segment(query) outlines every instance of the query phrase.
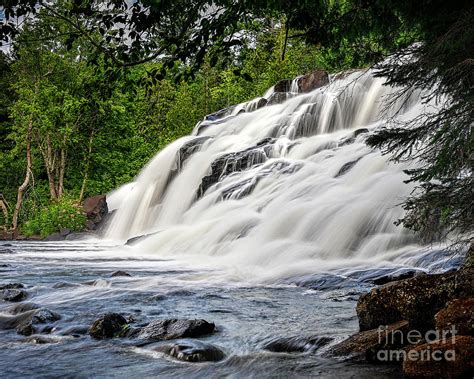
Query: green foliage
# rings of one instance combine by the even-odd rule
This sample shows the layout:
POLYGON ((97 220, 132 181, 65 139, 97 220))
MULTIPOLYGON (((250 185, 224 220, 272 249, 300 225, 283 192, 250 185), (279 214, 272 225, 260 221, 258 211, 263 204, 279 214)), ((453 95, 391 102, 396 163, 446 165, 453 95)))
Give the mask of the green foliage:
POLYGON ((59 232, 63 229, 68 229, 72 231, 80 231, 84 230, 86 223, 86 216, 83 211, 81 206, 77 202, 71 198, 65 196, 61 198, 61 200, 52 202, 33 211, 34 212, 27 222, 25 222, 21 228, 21 232, 28 236, 37 235, 44 237, 56 232, 59 232))

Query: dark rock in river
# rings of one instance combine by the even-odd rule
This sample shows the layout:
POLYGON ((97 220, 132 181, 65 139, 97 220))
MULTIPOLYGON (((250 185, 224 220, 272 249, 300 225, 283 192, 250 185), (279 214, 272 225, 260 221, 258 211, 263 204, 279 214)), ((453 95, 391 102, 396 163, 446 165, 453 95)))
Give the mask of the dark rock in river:
POLYGON ((264 163, 267 160, 271 153, 273 148, 274 139, 270 138, 265 138, 254 146, 241 151, 225 154, 221 156, 212 162, 209 174, 204 177, 198 190, 198 197, 201 197, 210 187, 218 182, 224 177, 234 172, 239 172, 250 168, 256 165, 264 163))
POLYGON ((11 289, 22 289, 26 287, 21 283, 7 283, 5 284, 0 284, 0 290, 11 289))
POLYGON ((5 289, 0 291, 1 296, 2 300, 7 301, 16 302, 24 300, 27 296, 27 292, 25 290, 19 289, 5 289))
POLYGON ((132 275, 127 272, 120 270, 114 272, 109 276, 114 277, 131 277, 132 275))
POLYGON ((184 340, 177 343, 168 343, 160 345, 153 349, 159 352, 161 352, 181 361, 192 362, 202 362, 211 361, 215 362, 223 360, 225 357, 225 353, 219 348, 211 344, 194 340, 184 340))
POLYGON ((264 344, 263 349, 274 352, 284 352, 288 353, 295 352, 312 352, 329 343, 334 339, 330 337, 320 337, 316 336, 304 337, 297 336, 295 337, 288 337, 276 338, 269 341, 264 344))
POLYGON ((418 274, 420 274, 418 271, 414 270, 407 270, 407 271, 400 273, 398 273, 386 275, 381 276, 373 280, 372 283, 378 285, 383 285, 388 283, 405 279, 411 278, 418 274))
POLYGON ((403 363, 403 372, 405 377, 414 379, 429 378, 472 378, 474 374, 474 337, 468 336, 456 336, 453 338, 448 338, 415 346, 407 350, 407 358, 403 363))
POLYGON ((17 333, 27 336, 37 333, 46 332, 50 332, 52 328, 50 324, 60 319, 61 317, 60 315, 45 308, 41 308, 26 312, 15 317, 19 320, 19 322, 16 327, 17 333))
POLYGON ((92 326, 89 329, 89 335, 97 339, 103 339, 117 337, 122 337, 126 335, 129 327, 128 323, 125 317, 120 314, 116 313, 106 313, 93 322, 92 326))
POLYGON ((204 143, 212 137, 206 136, 200 136, 202 137, 197 137, 190 141, 184 144, 181 147, 178 152, 177 162, 178 166, 178 172, 182 169, 186 160, 192 155, 199 150, 204 143))
POLYGON ((378 351, 397 350, 403 347, 406 343, 406 333, 409 332, 409 323, 406 321, 400 321, 387 326, 382 330, 378 328, 361 332, 355 334, 331 348, 326 355, 329 356, 342 356, 359 361, 369 361, 374 362, 379 360, 378 351))
POLYGON ((469 335, 474 336, 474 297, 469 297, 471 298, 458 299, 448 302, 446 306, 435 315, 436 329, 439 330, 452 330, 454 327, 456 331, 455 334, 460 335, 469 335))
POLYGON ((390 283, 381 287, 375 288, 370 292, 360 297, 356 308, 359 321, 360 330, 363 331, 373 329, 383 325, 387 325, 402 320, 408 320, 412 326, 422 331, 428 330, 434 328, 434 315, 445 305, 448 300, 454 298, 455 292, 455 282, 456 272, 451 272, 442 274, 420 276, 396 282, 390 283))
POLYGON ((275 92, 268 98, 266 106, 267 104, 268 106, 276 104, 280 104, 282 103, 288 99, 289 94, 288 94, 284 92, 275 92))
POLYGON ((291 79, 284 79, 282 80, 281 80, 277 83, 274 86, 274 91, 275 93, 280 92, 289 92, 291 87, 292 81, 291 79))
POLYGON ((89 230, 95 230, 98 228, 108 212, 108 208, 106 200, 106 195, 99 195, 91 197, 84 200, 83 209, 86 214, 88 223, 87 226, 89 230))
POLYGON ((138 336, 138 338, 146 340, 168 340, 187 337, 192 338, 203 336, 213 333, 215 329, 215 323, 210 323, 202 319, 189 320, 179 319, 169 319, 167 320, 157 320, 153 321, 143 328, 141 330, 138 336))

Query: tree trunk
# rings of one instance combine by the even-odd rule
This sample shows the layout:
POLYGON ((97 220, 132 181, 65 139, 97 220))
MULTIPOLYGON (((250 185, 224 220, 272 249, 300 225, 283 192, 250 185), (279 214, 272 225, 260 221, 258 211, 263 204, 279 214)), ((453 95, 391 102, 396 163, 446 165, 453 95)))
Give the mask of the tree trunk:
POLYGON ((59 178, 58 183, 58 198, 62 198, 61 197, 64 192, 64 180, 66 164, 66 152, 64 148, 62 148, 60 154, 59 178))
POLYGON ((48 178, 50 193, 51 199, 54 200, 58 198, 58 195, 56 186, 55 163, 55 158, 49 134, 46 139, 46 152, 43 153, 44 157, 45 165, 48 178))
POLYGON ((92 130, 90 136, 88 148, 88 154, 86 162, 86 167, 85 167, 83 180, 80 193, 79 202, 81 203, 84 197, 86 186, 86 185, 88 178, 89 169, 91 156, 93 141, 94 134, 94 130, 92 130))
POLYGON ((20 212, 23 202, 23 196, 29 184, 30 180, 32 176, 32 162, 31 151, 32 129, 32 116, 29 122, 27 134, 26 153, 26 173, 24 181, 18 189, 17 200, 12 219, 12 224, 13 230, 16 230, 18 226, 18 220, 20 212))

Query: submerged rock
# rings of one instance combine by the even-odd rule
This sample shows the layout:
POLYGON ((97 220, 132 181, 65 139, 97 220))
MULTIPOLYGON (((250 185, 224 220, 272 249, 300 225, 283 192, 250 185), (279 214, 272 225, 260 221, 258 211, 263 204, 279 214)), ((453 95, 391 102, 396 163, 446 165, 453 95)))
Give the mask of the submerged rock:
POLYGON ((11 289, 22 289, 26 287, 21 283, 7 283, 5 284, 0 284, 0 290, 11 289))
POLYGON ((202 319, 187 320, 183 319, 169 319, 167 320, 157 320, 153 321, 143 328, 138 335, 138 338, 146 340, 168 340, 187 337, 192 338, 203 336, 213 333, 215 329, 215 324, 202 319))
POLYGON ((469 297, 471 298, 459 299, 451 301, 435 315, 436 329, 439 330, 445 330, 449 331, 455 328, 457 335, 469 335, 474 336, 474 297, 469 297))
POLYGON ((408 359, 403 362, 403 372, 405 377, 417 379, 426 378, 472 378, 474 373, 474 337, 470 336, 455 336, 454 338, 450 338, 423 344, 410 348, 407 352, 408 359))
POLYGON ((403 320, 409 321, 412 326, 422 332, 434 328, 434 315, 445 305, 447 301, 455 297, 455 284, 456 272, 452 272, 441 274, 421 276, 392 283, 376 288, 360 297, 356 309, 359 320, 360 331, 373 329, 382 325, 386 325, 403 320))
POLYGON ((132 275, 127 272, 120 270, 118 270, 114 272, 109 276, 114 277, 132 277, 132 275))
POLYGON ((320 337, 316 336, 304 337, 297 336, 295 337, 288 337, 276 338, 272 340, 265 343, 263 349, 274 352, 284 352, 288 353, 295 352, 312 352, 326 345, 334 339, 330 337, 320 337))
POLYGON ((161 352, 181 361, 192 362, 202 362, 211 361, 215 362, 223 360, 225 357, 225 353, 219 348, 211 344, 194 340, 186 340, 176 343, 169 343, 158 346, 154 350, 161 352))
POLYGON ((102 315, 96 320, 93 323, 89 329, 89 335, 97 339, 103 339, 117 337, 122 337, 126 335, 128 331, 129 327, 128 322, 125 317, 120 314, 116 313, 107 313, 102 315))
POLYGON ((327 356, 343 356, 354 360, 363 361, 367 360, 373 362, 381 360, 377 352, 384 350, 396 350, 402 348, 406 343, 405 335, 409 330, 409 323, 406 321, 400 321, 389 325, 383 329, 378 328, 357 333, 337 344, 328 351, 327 356))

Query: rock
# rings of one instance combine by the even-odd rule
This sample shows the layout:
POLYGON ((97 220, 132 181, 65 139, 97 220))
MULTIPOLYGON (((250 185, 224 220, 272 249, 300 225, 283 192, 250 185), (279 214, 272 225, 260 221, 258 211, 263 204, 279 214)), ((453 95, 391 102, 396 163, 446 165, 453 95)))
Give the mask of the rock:
POLYGON ((403 363, 403 372, 405 377, 414 379, 429 378, 471 378, 474 373, 474 337, 468 336, 457 336, 448 338, 430 343, 425 343, 409 349, 407 352, 407 358, 403 363))
POLYGON ((192 140, 182 145, 179 150, 177 159, 178 165, 178 172, 182 169, 186 160, 192 155, 199 150, 204 143, 212 137, 208 136, 199 136, 201 137, 196 137, 192 140))
POLYGON ((329 76, 327 72, 323 70, 316 70, 303 76, 298 79, 298 87, 300 93, 305 93, 313 91, 313 90, 329 84, 329 76))
POLYGON ((474 336, 474 297, 469 297, 471 298, 459 299, 448 302, 446 306, 435 315, 436 329, 439 330, 450 330, 454 327, 456 330, 455 334, 460 335, 467 335, 474 336))
POLYGON ((357 361, 370 361, 368 362, 384 361, 382 357, 377 354, 381 351, 392 350, 397 350, 404 346, 406 342, 405 334, 409 332, 409 323, 406 321, 400 321, 387 326, 386 329, 374 329, 361 332, 355 334, 331 348, 325 356, 342 356, 350 358, 357 361))
POLYGON ((361 158, 358 158, 358 159, 345 163, 339 170, 335 177, 337 177, 336 178, 341 176, 348 172, 351 168, 353 168, 361 158))
POLYGON ((418 274, 419 273, 415 270, 410 270, 397 274, 384 275, 373 280, 372 283, 378 285, 383 285, 391 282, 398 281, 405 279, 411 278, 418 274))
POLYGON ((455 280, 455 292, 457 298, 469 297, 474 295, 474 267, 463 267, 456 273, 455 280))
POLYGON ((86 214, 87 218, 87 228, 90 230, 96 230, 99 226, 108 212, 108 209, 106 199, 106 195, 99 195, 91 197, 84 200, 83 209, 86 214))
POLYGON ((288 94, 285 92, 275 92, 268 98, 266 106, 267 105, 268 106, 276 104, 280 104, 287 100, 288 98, 288 94))
POLYGON ((154 350, 161 352, 181 361, 192 362, 203 362, 210 361, 215 362, 223 360, 225 357, 225 353, 219 348, 211 344, 193 340, 185 340, 178 343, 164 344, 157 347, 154 350))
POLYGON ((451 299, 455 297, 455 285, 456 271, 442 274, 419 276, 392 283, 376 288, 360 297, 356 308, 359 321, 359 326, 361 331, 377 328, 381 325, 387 325, 402 320, 408 320, 411 326, 423 332, 434 328, 434 315, 451 299))
POLYGON ((199 188, 198 189, 198 198, 203 196, 206 191, 213 185, 220 181, 224 177, 234 172, 239 172, 250 168, 258 164, 261 164, 265 162, 271 154, 275 140, 271 138, 265 138, 254 146, 244 150, 236 152, 225 154, 213 161, 210 168, 210 173, 204 177, 203 177, 199 188))
POLYGON ((7 283, 5 284, 0 284, 0 290, 11 289, 22 289, 26 287, 21 283, 7 283))
POLYGON ((122 337, 126 335, 129 327, 129 325, 125 317, 120 314, 116 313, 107 313, 102 315, 96 320, 93 323, 89 329, 89 334, 94 338, 99 339, 103 339, 117 337, 122 337))
POLYGON ((0 254, 14 254, 14 251, 10 249, 2 247, 0 247, 0 254))
POLYGON ((20 316, 21 321, 16 327, 17 333, 27 336, 37 333, 44 332, 49 332, 53 328, 49 324, 58 320, 61 318, 60 315, 45 308, 41 308, 26 312, 20 316), (46 324, 42 328, 40 324, 46 324))
POLYGON ((114 277, 132 277, 132 275, 127 272, 120 270, 114 272, 109 276, 114 277))
POLYGON ((310 351, 313 352, 321 347, 326 345, 331 342, 334 338, 326 337, 311 336, 309 337, 301 337, 290 337, 276 338, 272 340, 265 343, 263 349, 274 352, 284 352, 288 353, 295 352, 306 352, 310 351))
POLYGON ((353 135, 355 139, 358 135, 369 133, 369 129, 365 128, 362 128, 355 130, 353 135))
POLYGON ((291 79, 283 79, 274 85, 274 92, 277 93, 282 93, 289 92, 291 87, 292 81, 291 79))
POLYGON ((15 302, 24 300, 27 296, 27 292, 24 290, 20 289, 16 289, 12 288, 14 289, 7 289, 1 290, 1 294, 2 300, 7 301, 15 302))
POLYGON ((157 341, 162 340, 168 340, 180 338, 187 338, 185 337, 194 338, 213 333, 215 329, 215 323, 210 323, 202 319, 187 320, 183 319, 169 319, 167 320, 157 320, 153 321, 143 328, 141 330, 138 336, 138 338, 146 340, 153 340, 157 341))

